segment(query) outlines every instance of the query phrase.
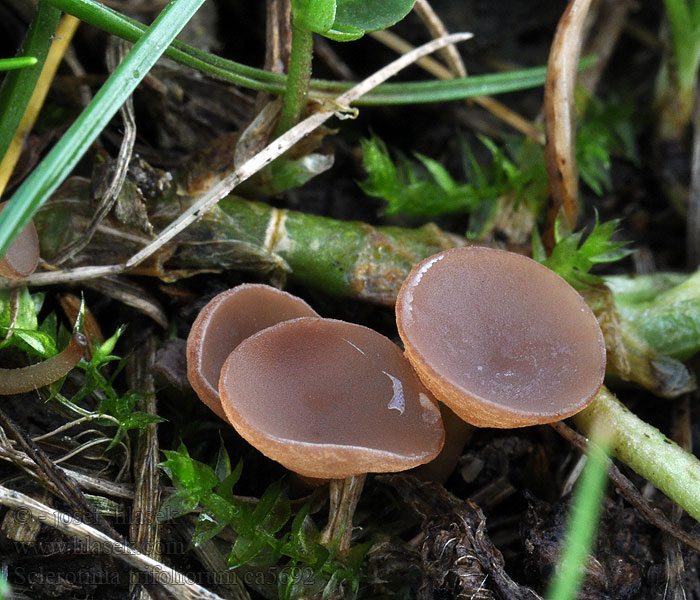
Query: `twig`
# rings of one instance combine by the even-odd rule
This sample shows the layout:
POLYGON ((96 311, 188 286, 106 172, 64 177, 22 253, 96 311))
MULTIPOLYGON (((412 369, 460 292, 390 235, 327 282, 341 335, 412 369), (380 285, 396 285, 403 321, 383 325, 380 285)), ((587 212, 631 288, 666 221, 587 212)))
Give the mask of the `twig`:
MULTIPOLYGON (((544 144, 544 134, 529 121, 496 99, 488 96, 479 96, 470 99, 474 103, 479 105, 524 135, 540 144, 544 144)), ((428 72, 443 80, 467 76, 466 69, 459 54, 454 46, 447 46, 445 57, 450 69, 445 68, 440 62, 428 57, 423 58, 415 63, 428 72)), ((423 0, 415 3, 415 10, 424 22, 430 33, 435 36, 447 35, 447 31, 442 22, 429 4, 423 0)), ((369 34, 388 47, 402 54, 411 51, 414 47, 396 34, 388 30, 383 30, 369 34)))
MULTIPOLYGON (((74 480, 83 489, 120 498, 128 499, 133 497, 133 488, 128 484, 116 484, 109 480, 103 479, 89 475, 63 467, 56 467, 66 476, 74 480)), ((36 464, 23 452, 14 449, 10 446, 3 443, 0 447, 0 459, 10 461, 29 473, 36 478, 36 464)), ((1 435, 0 442, 3 442, 1 435)))

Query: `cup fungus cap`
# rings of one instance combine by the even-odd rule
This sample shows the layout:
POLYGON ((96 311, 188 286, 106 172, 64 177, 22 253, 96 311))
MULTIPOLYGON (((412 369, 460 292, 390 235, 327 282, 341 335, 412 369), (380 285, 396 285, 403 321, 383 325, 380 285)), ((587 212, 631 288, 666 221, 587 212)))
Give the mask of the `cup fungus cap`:
POLYGON ((557 274, 530 258, 505 251, 481 247, 462 247, 441 252, 416 265, 402 285, 396 304, 397 325, 407 356, 428 389, 467 422, 480 427, 510 428, 558 421, 583 409, 592 399, 602 384, 605 370, 605 346, 602 333, 593 313, 579 294, 557 274))
POLYGON ((202 309, 193 324, 187 342, 187 372, 190 383, 201 400, 221 418, 226 419, 218 394, 218 385, 221 368, 230 352, 241 342, 256 332, 285 320, 306 316, 319 316, 305 301, 288 293, 264 284, 243 284, 218 294, 202 309))
MULTIPOLYGON (((16 279, 24 279, 33 273, 38 265, 40 252, 39 239, 34 223, 30 220, 29 224, 22 229, 0 260, 0 275, 7 278, 16 279)), ((4 209, 6 202, 0 203, 0 212, 4 209)))
POLYGON ((428 462, 438 454, 444 442, 444 433, 437 404, 422 384, 398 347, 386 337, 366 327, 337 320, 307 317, 284 322, 257 333, 240 344, 229 356, 222 369, 219 387, 222 405, 230 422, 243 437, 267 456, 299 474, 308 477, 338 479, 369 472, 397 472, 428 462))

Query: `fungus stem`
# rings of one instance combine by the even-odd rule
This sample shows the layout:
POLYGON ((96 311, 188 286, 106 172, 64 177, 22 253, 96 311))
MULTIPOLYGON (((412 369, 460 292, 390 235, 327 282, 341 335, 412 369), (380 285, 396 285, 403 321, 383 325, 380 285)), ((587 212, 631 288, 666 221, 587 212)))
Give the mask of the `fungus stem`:
POLYGON ((345 557, 350 547, 352 528, 352 519, 361 495, 366 475, 362 474, 342 479, 331 479, 329 489, 330 495, 329 518, 328 523, 321 534, 320 540, 323 545, 329 547, 337 543, 337 554, 345 557))
POLYGON ((606 388, 602 387, 590 406, 573 417, 574 421, 586 436, 590 436, 594 422, 598 419, 609 424, 613 433, 612 454, 646 479, 684 509, 693 518, 700 522, 700 461, 693 455, 685 451, 654 427, 641 420, 613 396, 606 388))
POLYGON ((24 367, 12 369, 0 369, 0 395, 7 395, 28 392, 50 384, 64 376, 80 361, 88 344, 86 336, 76 331, 71 338, 69 345, 60 353, 39 363, 24 367))

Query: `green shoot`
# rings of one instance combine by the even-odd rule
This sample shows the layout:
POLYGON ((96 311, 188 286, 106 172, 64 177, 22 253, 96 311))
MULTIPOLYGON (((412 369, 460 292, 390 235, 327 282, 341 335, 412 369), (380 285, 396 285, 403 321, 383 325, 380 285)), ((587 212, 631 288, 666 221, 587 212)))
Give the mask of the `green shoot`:
MULTIPOLYGON (((488 138, 478 137, 491 153, 491 162, 480 166, 467 143, 463 143, 463 160, 467 183, 456 182, 442 165, 430 158, 416 154, 417 163, 400 155, 394 162, 384 144, 376 135, 369 139, 362 141, 363 164, 369 178, 359 184, 367 195, 386 200, 385 214, 428 218, 448 214, 470 213, 469 237, 478 238, 483 233, 484 225, 491 220, 498 208, 497 199, 511 195, 513 202, 524 202, 533 214, 537 215, 545 204, 547 191, 543 149, 526 140, 509 140, 505 150, 498 147, 488 138)), ((611 187, 610 174, 612 155, 621 155, 633 160, 637 158, 631 121, 631 107, 618 101, 602 102, 592 97, 579 96, 579 103, 586 102, 586 114, 577 132, 577 156, 581 178, 598 196, 611 187)))
POLYGON ((602 278, 589 272, 595 264, 614 262, 627 256, 633 251, 623 248, 628 242, 619 242, 611 240, 619 223, 619 218, 599 224, 597 214, 593 229, 583 241, 584 230, 566 235, 562 234, 559 220, 555 229, 555 246, 548 258, 536 228, 532 231, 532 244, 533 258, 546 266, 558 274, 573 286, 579 288, 601 282, 602 278))
POLYGON ((546 595, 547 600, 575 600, 580 589, 588 556, 594 540, 603 503, 609 460, 608 456, 612 440, 608 431, 601 427, 595 427, 592 432, 588 446, 586 463, 575 491, 567 532, 559 563, 546 595))
MULTIPOLYGON (((314 582, 301 582, 319 587, 316 591, 325 590, 324 594, 331 594, 341 582, 347 581, 354 590, 358 590, 361 562, 369 546, 360 545, 351 550, 347 561, 340 563, 333 552, 319 543, 320 533, 309 516, 310 505, 305 505, 293 517, 290 503, 280 482, 272 483, 254 506, 234 496, 233 489, 241 475, 243 467, 241 462, 232 471, 228 456, 222 446, 219 452, 217 463, 213 468, 191 458, 185 446, 181 444, 177 451, 164 451, 166 459, 160 466, 172 480, 177 491, 163 503, 158 519, 165 521, 190 513, 201 505, 202 511, 198 518, 192 543, 196 545, 214 537, 229 525, 237 535, 229 556, 229 565, 234 568, 243 566, 270 567, 283 563, 288 570, 303 566, 311 568, 315 575, 314 582)), ((309 593, 310 589, 300 590, 294 588, 301 583, 292 577, 280 583, 280 597, 298 597, 299 590, 309 593)))
MULTIPOLYGON (((134 410, 137 402, 143 398, 143 393, 131 390, 122 395, 117 392, 114 386, 115 379, 123 369, 127 359, 112 354, 115 345, 124 330, 122 326, 112 336, 99 346, 95 346, 90 362, 78 364, 85 372, 85 384, 72 398, 73 404, 78 404, 85 398, 92 395, 100 399, 99 413, 112 417, 118 424, 118 429, 107 449, 111 448, 116 445, 127 431, 134 429, 143 429, 150 423, 165 421, 162 417, 134 410), (102 368, 108 364, 116 362, 116 366, 109 378, 102 374, 102 368)), ((110 424, 109 420, 104 422, 110 424)))

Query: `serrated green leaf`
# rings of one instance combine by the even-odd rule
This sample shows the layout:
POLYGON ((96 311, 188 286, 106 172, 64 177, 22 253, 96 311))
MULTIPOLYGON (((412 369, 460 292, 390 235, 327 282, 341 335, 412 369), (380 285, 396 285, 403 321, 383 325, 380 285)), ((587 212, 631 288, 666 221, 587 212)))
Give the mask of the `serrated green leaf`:
POLYGON ((99 345, 94 348, 92 362, 95 364, 101 364, 111 355, 118 340, 125 330, 125 326, 120 326, 114 334, 100 345, 99 345))
POLYGON ((265 518, 259 526, 264 531, 269 534, 275 534, 283 528, 289 520, 291 516, 291 506, 288 498, 282 493, 270 510, 265 518))
POLYGON ((209 492, 218 484, 218 480, 213 469, 207 465, 195 460, 190 457, 184 444, 181 444, 177 451, 163 451, 167 460, 158 465, 166 472, 173 482, 176 488, 185 490, 200 497, 203 492, 209 492))
POLYGON ((0 349, 7 347, 15 347, 46 359, 58 353, 58 349, 54 340, 51 336, 43 332, 21 329, 13 329, 13 335, 0 343, 0 349))
POLYGON ((255 508, 252 516, 254 525, 257 526, 261 525, 276 504, 282 492, 281 481, 276 481, 269 486, 262 495, 255 508))

